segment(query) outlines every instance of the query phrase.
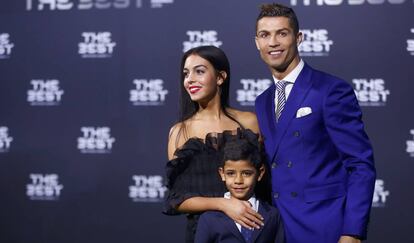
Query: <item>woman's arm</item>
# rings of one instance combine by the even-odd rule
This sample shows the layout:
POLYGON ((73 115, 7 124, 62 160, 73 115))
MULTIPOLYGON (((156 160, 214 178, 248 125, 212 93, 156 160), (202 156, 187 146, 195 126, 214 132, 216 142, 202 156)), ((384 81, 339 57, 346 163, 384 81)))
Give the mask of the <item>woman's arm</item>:
POLYGON ((248 202, 239 200, 235 198, 228 199, 224 198, 197 197, 192 197, 182 202, 177 208, 178 211, 188 213, 194 213, 212 210, 221 211, 238 223, 244 227, 249 228, 255 228, 259 229, 263 224, 263 217, 258 213, 253 210, 250 206, 248 202))
POLYGON ((178 147, 185 143, 184 136, 179 136, 183 133, 180 131, 183 123, 177 123, 170 129, 168 141, 168 159, 171 160, 174 158, 174 153, 178 147))

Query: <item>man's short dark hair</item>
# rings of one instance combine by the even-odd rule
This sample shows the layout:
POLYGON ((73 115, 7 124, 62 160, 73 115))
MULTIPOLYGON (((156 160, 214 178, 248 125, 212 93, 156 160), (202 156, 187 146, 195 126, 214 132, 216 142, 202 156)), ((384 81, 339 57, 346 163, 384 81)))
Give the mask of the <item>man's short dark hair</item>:
POLYGON ((229 160, 233 161, 242 160, 248 160, 257 170, 263 165, 262 154, 258 141, 250 141, 246 138, 238 138, 233 140, 227 141, 223 149, 223 161, 222 166, 224 166, 224 163, 229 160))
POLYGON ((296 15, 293 9, 278 3, 272 3, 268 4, 262 4, 260 7, 260 12, 257 18, 256 23, 256 32, 257 30, 257 24, 260 19, 264 17, 285 17, 289 19, 289 21, 290 25, 293 30, 295 35, 299 32, 299 23, 296 15))

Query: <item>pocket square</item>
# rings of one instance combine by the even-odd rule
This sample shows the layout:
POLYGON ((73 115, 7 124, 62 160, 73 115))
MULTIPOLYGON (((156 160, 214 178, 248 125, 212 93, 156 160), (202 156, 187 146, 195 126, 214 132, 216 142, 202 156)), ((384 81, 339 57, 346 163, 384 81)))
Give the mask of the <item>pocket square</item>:
POLYGON ((296 114, 296 118, 298 118, 306 116, 312 113, 312 111, 311 107, 302 107, 298 109, 296 114))

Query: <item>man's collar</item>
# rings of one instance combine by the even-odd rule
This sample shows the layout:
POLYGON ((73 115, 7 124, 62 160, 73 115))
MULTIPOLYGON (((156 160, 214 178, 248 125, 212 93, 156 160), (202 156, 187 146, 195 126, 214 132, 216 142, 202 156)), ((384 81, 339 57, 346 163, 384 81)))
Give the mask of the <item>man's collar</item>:
MULTIPOLYGON (((283 80, 293 84, 296 80, 302 70, 304 66, 304 61, 301 59, 298 65, 284 78, 283 79, 283 80)), ((277 82, 281 80, 279 80, 275 77, 273 75, 274 82, 277 83, 277 82)))

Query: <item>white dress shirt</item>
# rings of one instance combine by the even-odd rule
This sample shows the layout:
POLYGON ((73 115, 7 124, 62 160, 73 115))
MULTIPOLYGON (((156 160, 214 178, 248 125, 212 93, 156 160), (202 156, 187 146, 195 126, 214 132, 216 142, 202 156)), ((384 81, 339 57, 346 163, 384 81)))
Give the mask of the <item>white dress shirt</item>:
MULTIPOLYGON (((259 204, 259 200, 256 199, 254 194, 248 201, 252 206, 252 209, 256 212, 258 212, 259 204)), ((230 192, 226 192, 224 195, 224 198, 230 199, 231 197, 231 196, 230 192)), ((239 231, 241 231, 241 225, 235 222, 236 225, 239 231)))
MULTIPOLYGON (((301 59, 299 63, 283 80, 289 82, 286 86, 285 91, 285 96, 286 100, 287 100, 293 87, 294 83, 302 70, 304 66, 304 63, 302 59, 301 59)), ((276 114, 277 104, 277 96, 278 98, 277 90, 275 90, 275 100, 274 98, 275 106, 275 112, 276 114)), ((275 84, 276 85, 280 80, 273 76, 273 77, 275 84)))

